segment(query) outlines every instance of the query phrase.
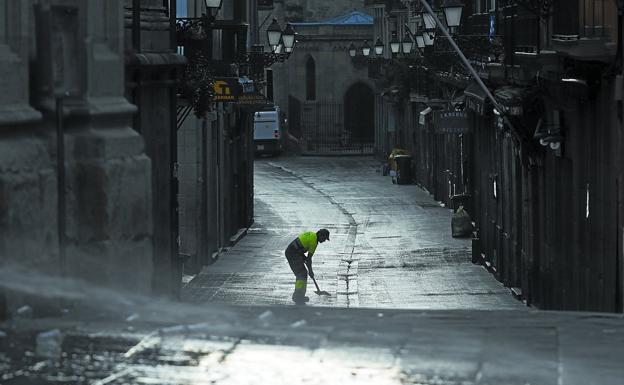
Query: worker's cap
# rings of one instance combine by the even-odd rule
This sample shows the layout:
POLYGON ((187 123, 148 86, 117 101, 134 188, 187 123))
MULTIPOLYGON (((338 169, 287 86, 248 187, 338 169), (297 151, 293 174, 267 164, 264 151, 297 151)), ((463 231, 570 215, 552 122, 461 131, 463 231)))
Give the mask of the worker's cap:
POLYGON ((322 235, 325 239, 329 241, 330 239, 330 232, 326 229, 320 229, 317 233, 318 235, 322 235))

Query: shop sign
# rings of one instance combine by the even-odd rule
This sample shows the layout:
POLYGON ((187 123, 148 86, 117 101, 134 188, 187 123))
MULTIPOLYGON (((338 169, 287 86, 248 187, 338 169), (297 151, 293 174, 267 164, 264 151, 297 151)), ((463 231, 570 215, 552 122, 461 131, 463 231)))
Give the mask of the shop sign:
POLYGON ((468 133, 470 130, 468 115, 465 111, 437 111, 435 117, 435 132, 441 134, 459 134, 468 133))
POLYGON ((239 78, 235 77, 229 78, 215 78, 213 86, 214 96, 213 101, 218 102, 236 102, 239 96, 242 92, 242 88, 239 82, 239 78))
POLYGON ((259 93, 245 93, 241 95, 240 95, 237 101, 238 106, 239 105, 266 105, 268 102, 266 96, 263 95, 259 93))

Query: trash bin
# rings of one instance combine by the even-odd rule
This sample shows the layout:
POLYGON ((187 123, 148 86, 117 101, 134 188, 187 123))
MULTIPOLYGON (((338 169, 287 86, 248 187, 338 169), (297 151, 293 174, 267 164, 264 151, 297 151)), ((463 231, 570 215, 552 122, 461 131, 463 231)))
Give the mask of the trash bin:
POLYGON ((394 159, 395 159, 397 166, 397 184, 412 184, 412 169, 411 165, 412 161, 412 156, 408 155, 396 155, 394 159))
POLYGON ((408 151, 407 150, 395 148, 392 151, 388 158, 388 163, 390 170, 397 172, 397 165, 395 159, 396 156, 405 155, 409 155, 408 151))
POLYGON ((466 211, 470 214, 474 214, 472 211, 472 205, 471 195, 466 193, 462 193, 464 194, 458 194, 454 195, 451 197, 451 201, 453 212, 457 211, 457 209, 461 206, 463 206, 466 211))

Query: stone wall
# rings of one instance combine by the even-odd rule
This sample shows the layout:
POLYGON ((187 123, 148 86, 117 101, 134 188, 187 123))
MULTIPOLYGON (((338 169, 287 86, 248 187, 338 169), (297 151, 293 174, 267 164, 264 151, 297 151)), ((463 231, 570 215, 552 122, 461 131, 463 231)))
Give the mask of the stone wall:
MULTIPOLYGON (((348 47, 352 41, 359 45, 365 39, 371 40, 372 33, 372 26, 296 25, 299 36, 299 41, 293 53, 285 63, 274 65, 274 101, 289 116, 292 112, 289 104, 293 97, 302 103, 329 103, 339 105, 335 107, 341 110, 344 103, 345 96, 350 87, 358 83, 364 83, 374 90, 374 85, 368 77, 368 68, 365 61, 353 60, 348 53, 348 47), (315 73, 316 96, 314 100, 306 101, 306 64, 310 58, 314 61, 315 73)), ((297 117, 287 116, 290 122, 297 121, 297 117)), ((298 131, 293 127, 292 132, 298 131)), ((341 120, 337 124, 343 125, 341 120)))
POLYGON ((354 9, 362 10, 364 7, 364 0, 343 0, 339 1, 333 0, 275 0, 276 6, 282 6, 283 10, 284 18, 289 21, 306 21, 306 22, 323 20, 343 14, 354 9))
MULTIPOLYGON (((91 283, 146 294, 151 290, 152 259, 151 177, 150 159, 145 155, 143 139, 131 127, 132 116, 137 109, 124 98, 123 39, 123 13, 121 0, 76 0, 22 1, 0 0, 0 153, 0 269, 16 264, 48 274, 60 274, 91 283), (66 198, 66 257, 61 261, 59 248, 56 126, 57 116, 62 116, 65 128, 65 162, 66 182, 63 190, 66 198), (64 107, 57 111, 55 100, 64 97, 64 107)), ((25 297, 12 293, 8 303, 10 313, 26 301, 25 297)))

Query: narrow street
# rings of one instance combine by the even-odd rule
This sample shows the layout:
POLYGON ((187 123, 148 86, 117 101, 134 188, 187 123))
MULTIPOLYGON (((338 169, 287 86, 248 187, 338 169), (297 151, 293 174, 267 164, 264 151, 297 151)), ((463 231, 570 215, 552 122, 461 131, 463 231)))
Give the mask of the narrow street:
POLYGON ((13 385, 225 384, 291 384, 496 385, 556 385, 621 384, 624 326, 621 314, 538 311, 524 306, 484 269, 470 262, 469 241, 450 237, 450 210, 439 206, 416 185, 393 185, 389 177, 380 176, 378 163, 368 158, 282 158, 257 160, 255 167, 256 221, 248 234, 195 277, 183 290, 184 303, 103 290, 84 283, 26 275, 0 269, 0 280, 14 291, 33 286, 80 305, 59 318, 30 319, 20 318, 0 325, 0 382, 13 385), (332 297, 317 297, 308 281, 309 306, 289 306, 294 279, 282 251, 300 231, 321 227, 331 229, 331 240, 320 245, 314 258, 319 283, 332 297))
POLYGON ((417 185, 394 185, 389 176, 381 176, 379 162, 367 157, 325 158, 303 157, 261 158, 255 162, 255 223, 243 239, 221 255, 216 263, 207 267, 186 286, 183 296, 187 301, 248 305, 293 304, 290 297, 294 286, 294 277, 284 256, 284 249, 301 231, 328 228, 331 233, 331 240, 320 245, 313 259, 313 265, 319 286, 333 295, 329 297, 315 295, 313 281, 308 281, 309 305, 316 306, 440 309, 523 309, 524 305, 513 298, 508 290, 483 268, 470 263, 470 239, 452 239, 450 228, 451 210, 441 206, 417 185))

